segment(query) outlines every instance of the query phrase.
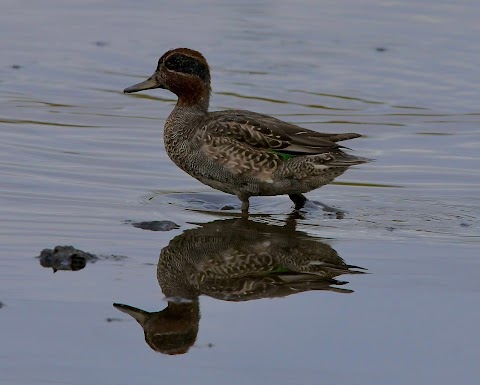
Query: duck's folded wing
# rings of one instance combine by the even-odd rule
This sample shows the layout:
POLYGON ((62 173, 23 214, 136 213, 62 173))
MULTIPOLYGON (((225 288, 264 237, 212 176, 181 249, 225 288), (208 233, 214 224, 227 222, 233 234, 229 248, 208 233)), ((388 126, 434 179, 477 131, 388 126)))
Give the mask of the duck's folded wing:
POLYGON ((353 133, 334 134, 330 133, 320 133, 291 124, 269 116, 247 111, 222 111, 217 113, 211 113, 208 120, 204 124, 203 129, 205 133, 214 136, 232 139, 240 143, 254 148, 281 151, 282 153, 294 155, 311 154, 319 154, 331 151, 342 147, 335 142, 361 137, 361 135, 353 133))

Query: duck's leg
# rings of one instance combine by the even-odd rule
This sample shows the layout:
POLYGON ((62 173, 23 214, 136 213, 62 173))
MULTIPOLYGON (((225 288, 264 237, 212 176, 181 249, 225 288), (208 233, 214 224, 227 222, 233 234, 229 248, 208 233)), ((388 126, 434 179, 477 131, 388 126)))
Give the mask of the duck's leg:
POLYGON ((294 193, 296 194, 289 194, 290 199, 294 202, 295 206, 295 210, 299 210, 303 208, 307 200, 307 199, 303 194, 299 193, 294 193))
POLYGON ((241 194, 237 194, 237 197, 241 200, 242 204, 241 208, 242 214, 248 214, 249 206, 249 197, 245 195, 241 194))

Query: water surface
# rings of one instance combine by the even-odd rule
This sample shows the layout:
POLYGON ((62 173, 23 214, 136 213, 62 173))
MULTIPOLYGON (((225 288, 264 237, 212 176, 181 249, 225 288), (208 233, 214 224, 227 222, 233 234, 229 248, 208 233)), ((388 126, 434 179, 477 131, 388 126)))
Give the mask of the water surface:
MULTIPOLYGON (((3 1, 0 28, 3 55, 0 59, 0 211, 1 225, 0 294, 0 384, 116 384, 197 383, 240 384, 389 383, 474 384, 479 377, 478 282, 480 231, 480 128, 478 51, 480 5, 466 0, 454 3, 425 1, 381 2, 251 2, 233 4, 216 1, 175 3, 114 1, 65 2, 50 0, 41 3, 30 1, 3 1), (237 108, 256 110, 322 132, 359 132, 365 137, 348 142, 354 153, 377 161, 350 169, 333 184, 308 194, 309 199, 336 208, 341 214, 312 204, 293 219, 291 203, 286 197, 253 198, 250 224, 260 236, 245 243, 255 249, 229 247, 200 231, 218 226, 226 233, 239 210, 221 211, 226 204, 239 208, 236 198, 212 190, 179 171, 166 156, 162 141, 163 124, 174 104, 174 96, 162 90, 124 96, 122 89, 150 75, 164 50, 184 45, 203 52, 211 64, 213 84, 212 109, 237 108), (239 298, 212 295, 212 291, 198 291, 198 328, 195 339, 184 354, 164 354, 151 350, 137 321, 111 306, 116 302, 154 313, 168 306, 157 279, 158 256, 180 241, 201 262, 203 240, 228 256, 238 249, 272 258, 271 245, 284 238, 291 240, 281 249, 292 255, 303 247, 339 257, 343 264, 365 268, 368 275, 343 271, 315 288, 276 298, 239 298), (68 244, 101 257, 78 271, 59 271, 54 274, 35 259, 42 249, 68 244), (171 221, 179 226, 167 227, 134 227, 132 223, 171 221)), ((276 258, 274 270, 250 270, 248 277, 298 277, 276 258)))

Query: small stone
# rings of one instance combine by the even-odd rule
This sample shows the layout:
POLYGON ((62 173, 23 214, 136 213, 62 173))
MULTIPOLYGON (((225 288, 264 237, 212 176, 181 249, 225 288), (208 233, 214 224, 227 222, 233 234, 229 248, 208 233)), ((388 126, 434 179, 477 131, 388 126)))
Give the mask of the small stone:
POLYGON ((378 52, 383 52, 387 51, 387 48, 383 47, 377 47, 374 49, 378 52))
POLYGON ((130 222, 132 226, 145 230, 156 231, 171 231, 171 230, 180 228, 180 226, 175 223, 171 221, 147 221, 145 222, 130 222))

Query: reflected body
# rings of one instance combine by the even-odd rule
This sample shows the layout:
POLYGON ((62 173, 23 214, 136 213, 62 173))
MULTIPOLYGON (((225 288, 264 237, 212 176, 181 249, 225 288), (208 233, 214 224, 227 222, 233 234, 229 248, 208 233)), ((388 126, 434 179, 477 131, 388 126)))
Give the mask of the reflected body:
POLYGON ((256 112, 241 110, 231 110, 208 112, 211 91, 209 65, 201 53, 190 49, 179 48, 167 52, 160 58, 155 73, 145 81, 125 89, 125 94, 155 88, 165 88, 178 96, 177 104, 166 121, 164 132, 164 141, 167 153, 177 166, 206 185, 238 197, 242 203, 242 211, 248 212, 250 196, 289 195, 298 210, 306 203, 305 193, 329 183, 353 165, 364 163, 367 159, 350 155, 342 151, 337 142, 360 137, 354 133, 319 133, 256 112))
POLYGON ((169 354, 185 353, 195 341, 200 317, 199 296, 204 295, 227 301, 245 301, 266 298, 282 297, 311 290, 324 290, 350 294, 352 290, 336 287, 348 283, 334 278, 341 274, 362 274, 361 268, 346 264, 333 248, 319 240, 295 229, 296 221, 291 218, 282 227, 241 218, 239 219, 217 220, 186 231, 172 240, 160 253, 157 269, 157 276, 159 284, 168 301, 168 306, 163 311, 150 313, 127 305, 114 304, 114 306, 135 318, 144 329, 146 342, 155 350, 169 354))

